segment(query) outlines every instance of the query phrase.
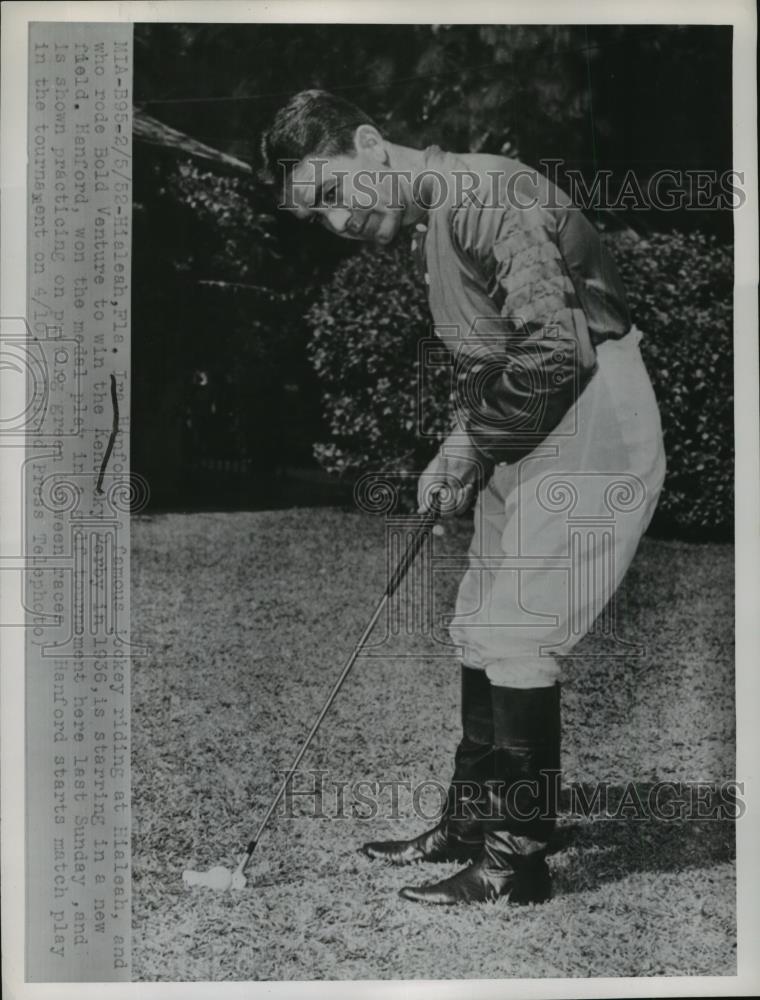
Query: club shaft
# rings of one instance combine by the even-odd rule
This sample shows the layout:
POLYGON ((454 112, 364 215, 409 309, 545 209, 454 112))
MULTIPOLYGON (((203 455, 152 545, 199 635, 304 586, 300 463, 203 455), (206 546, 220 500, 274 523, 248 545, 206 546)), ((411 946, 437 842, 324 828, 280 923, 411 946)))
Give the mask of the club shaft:
POLYGON ((255 837, 248 845, 247 855, 239 869, 243 873, 251 859, 257 844, 270 819, 286 791, 288 786, 319 728, 389 601, 406 575, 437 518, 437 511, 433 510, 423 516, 403 555, 391 576, 385 591, 368 623, 345 664, 316 719, 298 752, 257 830, 255 837))

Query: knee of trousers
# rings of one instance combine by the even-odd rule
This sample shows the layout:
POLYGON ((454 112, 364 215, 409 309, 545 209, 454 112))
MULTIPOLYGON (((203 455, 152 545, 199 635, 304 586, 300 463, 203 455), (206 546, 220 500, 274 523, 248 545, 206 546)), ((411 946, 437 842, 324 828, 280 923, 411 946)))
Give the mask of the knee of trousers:
MULTIPOLYGON (((472 669, 484 671, 491 684, 500 687, 526 688, 549 687, 562 680, 562 673, 556 657, 550 654, 540 656, 537 651, 529 650, 509 656, 495 656, 494 643, 481 644, 476 641, 476 630, 468 629, 459 629, 452 627, 450 633, 452 640, 459 646, 462 665, 472 669)), ((504 646, 503 633, 499 645, 504 646)))
POLYGON ((483 671, 492 685, 503 687, 526 688, 549 687, 562 680, 562 673, 556 658, 551 655, 539 656, 528 655, 497 659, 473 645, 462 645, 460 651, 462 665, 468 668, 483 671))
POLYGON ((530 689, 553 686, 561 680, 561 670, 555 657, 551 655, 541 656, 512 657, 489 662, 485 667, 487 676, 492 685, 499 687, 530 689))

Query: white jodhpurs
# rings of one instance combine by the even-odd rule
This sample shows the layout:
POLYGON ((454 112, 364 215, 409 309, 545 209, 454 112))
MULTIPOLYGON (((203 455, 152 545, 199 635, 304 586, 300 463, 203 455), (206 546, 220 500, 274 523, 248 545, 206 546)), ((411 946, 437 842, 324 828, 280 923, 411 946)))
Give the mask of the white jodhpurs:
POLYGON ((485 669, 492 684, 528 688, 553 685, 561 675, 555 657, 568 652, 589 630, 608 604, 628 568, 654 512, 663 483, 666 465, 658 405, 638 347, 642 334, 634 327, 622 340, 608 340, 597 347, 598 369, 560 425, 532 452, 518 463, 498 465, 476 503, 474 533, 449 632, 467 666, 485 669))

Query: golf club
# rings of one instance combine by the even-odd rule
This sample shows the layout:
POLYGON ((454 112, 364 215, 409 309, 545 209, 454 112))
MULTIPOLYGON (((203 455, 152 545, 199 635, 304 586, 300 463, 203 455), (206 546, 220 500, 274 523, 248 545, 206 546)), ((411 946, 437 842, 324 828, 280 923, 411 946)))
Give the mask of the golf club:
POLYGON ((183 881, 188 885, 199 885, 223 891, 230 888, 241 889, 246 885, 245 872, 251 860, 261 837, 318 730, 388 603, 405 577, 429 534, 436 524, 440 514, 443 491, 433 494, 430 508, 420 516, 420 520, 402 556, 392 574, 381 598, 364 631, 352 651, 308 734, 285 776, 261 823, 234 871, 221 866, 212 867, 207 873, 187 870, 183 873, 183 881))

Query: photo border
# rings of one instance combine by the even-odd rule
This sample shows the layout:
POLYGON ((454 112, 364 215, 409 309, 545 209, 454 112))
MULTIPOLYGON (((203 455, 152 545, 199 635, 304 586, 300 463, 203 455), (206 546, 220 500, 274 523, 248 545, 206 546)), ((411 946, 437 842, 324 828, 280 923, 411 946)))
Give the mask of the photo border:
MULTIPOLYGON (((734 977, 668 977, 468 981, 467 994, 480 997, 725 996, 756 993, 760 987, 760 917, 758 764, 760 749, 757 609, 760 595, 760 439, 758 435, 758 286, 756 20, 754 5, 744 0, 627 0, 625 4, 602 0, 582 0, 570 6, 558 0, 514 0, 510 4, 474 1, 463 10, 450 2, 316 2, 312 0, 274 0, 270 2, 57 3, 7 3, 2 10, 2 264, 0 291, 2 316, 24 316, 26 308, 26 192, 27 24, 35 20, 205 22, 523 23, 734 24, 733 73, 734 164, 745 173, 746 204, 735 212, 735 306, 736 606, 737 777, 745 783, 747 813, 736 826, 737 861, 738 974, 734 977)), ((209 997, 209 983, 24 984, 23 980, 24 876, 24 627, 0 628, 2 731, 2 884, 3 986, 9 998, 209 997)), ((463 981, 214 982, 212 994, 223 998, 261 996, 461 997, 463 981)), ((3 554, 21 551, 13 530, 21 523, 16 449, 0 447, 3 554)), ((1 573, 0 609, 3 622, 23 619, 21 573, 1 573)), ((1 396, 2 413, 15 413, 22 401, 10 391, 1 396)))

